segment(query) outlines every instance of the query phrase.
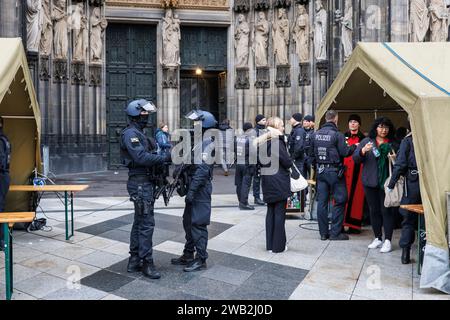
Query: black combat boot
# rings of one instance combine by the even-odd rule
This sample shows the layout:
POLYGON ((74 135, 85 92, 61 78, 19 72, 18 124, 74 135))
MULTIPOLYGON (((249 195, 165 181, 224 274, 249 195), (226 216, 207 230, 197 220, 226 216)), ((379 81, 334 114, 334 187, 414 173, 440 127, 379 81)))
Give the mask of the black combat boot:
POLYGON ((403 248, 402 250, 402 254, 401 259, 402 264, 409 264, 411 262, 410 257, 410 249, 408 246, 407 248, 403 248))
POLYGON ((239 206, 240 210, 253 210, 256 209, 252 206, 248 204, 240 203, 239 202, 239 206))
POLYGON ((255 198, 254 202, 256 206, 257 205, 265 205, 264 201, 259 198, 255 198))
POLYGON ((187 265, 194 260, 194 253, 183 253, 183 255, 178 258, 175 258, 171 259, 171 263, 175 265, 187 265))
POLYGON ((342 241, 349 240, 349 239, 348 235, 347 235, 343 233, 338 234, 340 235, 334 236, 330 236, 330 238, 329 239, 333 241, 342 241))
POLYGON ((142 261, 139 257, 138 255, 131 255, 129 259, 127 268, 127 272, 132 273, 137 272, 142 270, 142 261))
POLYGON ((145 276, 151 279, 159 279, 161 276, 159 272, 156 269, 152 261, 151 262, 149 261, 144 260, 142 271, 144 275, 145 276))
POLYGON ((183 270, 186 272, 188 272, 199 271, 207 268, 206 261, 200 258, 196 258, 186 266, 183 270))

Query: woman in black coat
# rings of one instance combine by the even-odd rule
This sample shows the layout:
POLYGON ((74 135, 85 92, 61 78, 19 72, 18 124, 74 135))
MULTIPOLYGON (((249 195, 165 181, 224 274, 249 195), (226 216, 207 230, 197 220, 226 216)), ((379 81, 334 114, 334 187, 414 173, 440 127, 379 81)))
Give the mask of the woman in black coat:
POLYGON ((293 163, 289 155, 286 144, 284 133, 284 125, 282 120, 278 117, 268 118, 268 132, 256 139, 259 146, 264 146, 260 149, 267 150, 267 156, 270 157, 270 163, 262 163, 263 168, 261 172, 262 178, 262 183, 263 199, 267 204, 266 227, 266 250, 278 253, 287 250, 286 243, 285 220, 287 199, 291 196, 290 183, 290 169, 293 163))
POLYGON ((395 218, 390 209, 384 206, 385 193, 384 188, 384 184, 389 174, 389 161, 388 156, 391 151, 398 149, 398 145, 395 140, 395 128, 391 121, 385 117, 380 117, 375 120, 369 133, 369 136, 361 141, 353 155, 355 163, 363 163, 362 182, 366 198, 369 208, 371 222, 375 238, 372 243, 368 245, 369 250, 381 247, 380 252, 385 253, 390 252, 392 248, 391 244, 395 221, 395 218), (385 241, 383 241, 383 228, 385 241))

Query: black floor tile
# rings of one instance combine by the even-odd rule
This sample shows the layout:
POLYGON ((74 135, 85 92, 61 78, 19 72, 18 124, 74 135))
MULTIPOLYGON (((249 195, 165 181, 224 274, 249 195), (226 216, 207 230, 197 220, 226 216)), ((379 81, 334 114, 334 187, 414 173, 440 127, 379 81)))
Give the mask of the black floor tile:
POLYGON ((125 285, 134 280, 134 278, 104 270, 101 270, 93 274, 82 279, 81 280, 81 284, 87 286, 100 290, 107 292, 111 292, 120 288, 125 285))
POLYGON ((162 287, 158 284, 160 279, 145 281, 141 279, 137 279, 114 291, 113 294, 130 300, 166 300, 170 296, 176 294, 175 290, 166 287, 162 287))
POLYGON ((111 229, 108 231, 97 235, 100 237, 101 237, 117 241, 125 243, 129 243, 130 239, 130 232, 125 231, 117 229, 111 229))

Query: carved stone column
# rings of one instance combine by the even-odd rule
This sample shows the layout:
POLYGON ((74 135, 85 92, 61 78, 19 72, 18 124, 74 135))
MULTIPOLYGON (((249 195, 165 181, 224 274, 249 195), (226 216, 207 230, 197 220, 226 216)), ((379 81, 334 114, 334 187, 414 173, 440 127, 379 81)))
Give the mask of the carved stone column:
POLYGON ((236 72, 235 87, 237 89, 242 89, 237 91, 237 100, 238 122, 238 128, 242 128, 245 120, 245 95, 244 91, 250 88, 249 72, 249 68, 236 68, 236 72))
POLYGON ((257 67, 256 70, 256 77, 255 86, 257 90, 257 106, 258 108, 257 113, 260 114, 265 114, 265 93, 266 89, 270 88, 270 71, 269 67, 257 67))
POLYGON ((307 86, 311 85, 310 72, 310 63, 308 62, 306 63, 299 63, 300 70, 298 79, 299 85, 300 86, 307 86))
POLYGON ((50 64, 49 57, 47 56, 41 56, 40 59, 40 67, 39 74, 40 80, 44 81, 48 81, 51 77, 50 68, 50 64))
POLYGON ((37 94, 39 94, 38 86, 39 74, 39 57, 38 52, 32 52, 28 51, 27 54, 28 65, 30 70, 34 85, 35 85, 37 94))
POLYGON ((53 74, 54 82, 57 83, 66 83, 68 79, 67 60, 63 59, 54 59, 53 64, 53 74))
POLYGON ((172 130, 179 128, 179 117, 177 116, 179 113, 179 86, 178 88, 179 68, 177 67, 163 67, 162 71, 163 71, 162 87, 163 89, 163 101, 164 119, 169 128, 172 130))
POLYGON ((290 65, 278 65, 277 67, 275 84, 278 89, 279 113, 281 119, 285 120, 286 114, 286 88, 291 87, 290 74, 290 65))
POLYGON ((328 66, 328 61, 324 60, 322 61, 318 61, 316 64, 319 73, 320 85, 320 98, 322 98, 325 94, 327 90, 327 86, 328 66))

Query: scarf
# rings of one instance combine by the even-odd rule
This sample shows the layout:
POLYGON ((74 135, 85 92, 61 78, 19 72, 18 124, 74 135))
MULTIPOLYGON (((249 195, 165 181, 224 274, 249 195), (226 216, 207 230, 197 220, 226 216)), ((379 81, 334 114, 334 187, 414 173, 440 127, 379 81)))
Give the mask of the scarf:
POLYGON ((378 165, 378 186, 382 189, 384 189, 384 185, 386 180, 388 177, 389 173, 388 166, 389 164, 388 155, 391 150, 391 144, 389 143, 383 143, 378 147, 380 154, 377 165, 378 165))

